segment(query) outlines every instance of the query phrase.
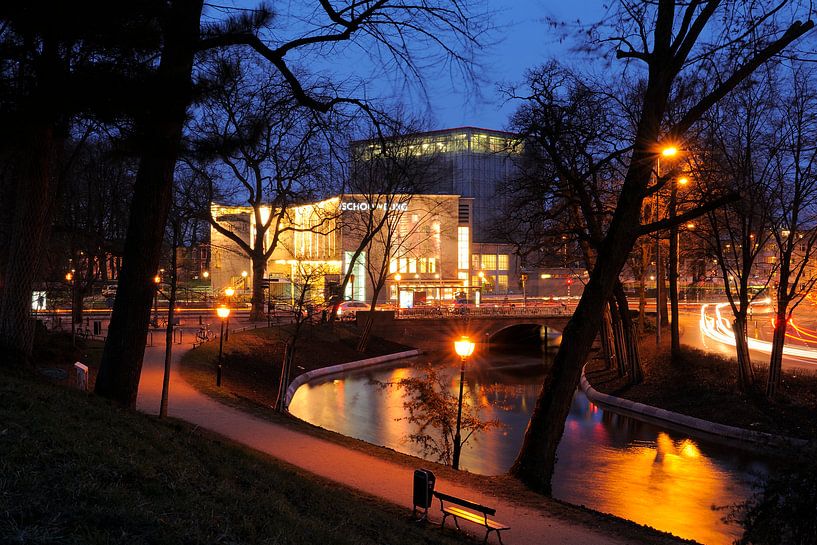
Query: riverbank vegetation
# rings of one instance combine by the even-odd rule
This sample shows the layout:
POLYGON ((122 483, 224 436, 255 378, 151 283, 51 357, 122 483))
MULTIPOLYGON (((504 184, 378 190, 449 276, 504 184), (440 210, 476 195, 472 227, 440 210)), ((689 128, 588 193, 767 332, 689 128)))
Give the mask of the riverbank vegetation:
MULTIPOLYGON (((670 363, 667 343, 658 350, 652 342, 642 342, 644 381, 635 385, 629 384, 613 370, 607 370, 601 360, 595 360, 588 367, 587 377, 591 384, 599 391, 649 405, 723 424, 780 435, 817 440, 817 422, 813 417, 817 412, 817 373, 805 370, 783 370, 781 386, 775 399, 771 402, 761 391, 743 392, 738 387, 736 364, 730 358, 683 346, 676 362, 670 363)), ((768 373, 768 369, 756 367, 756 375, 761 376, 768 373)))
POLYGON ((390 544, 464 543, 464 539, 408 520, 406 509, 389 505, 296 470, 259 453, 226 442, 179 421, 163 421, 113 406, 104 400, 20 376, 4 373, 0 385, 0 470, 0 543, 118 544, 175 543, 321 543, 390 544))

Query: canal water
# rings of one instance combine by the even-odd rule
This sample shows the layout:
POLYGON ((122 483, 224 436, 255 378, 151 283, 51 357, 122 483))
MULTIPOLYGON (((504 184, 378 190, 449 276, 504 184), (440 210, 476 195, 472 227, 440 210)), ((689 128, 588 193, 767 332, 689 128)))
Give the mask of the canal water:
MULTIPOLYGON (((589 402, 581 391, 576 392, 559 449, 553 487, 554 497, 606 512, 683 537, 714 545, 731 544, 741 530, 722 521, 728 506, 748 498, 757 479, 768 471, 766 462, 759 456, 717 444, 706 442, 602 409, 589 402)), ((393 388, 383 388, 377 385, 419 375, 427 359, 403 360, 397 366, 373 368, 327 378, 298 388, 289 410, 303 420, 352 437, 422 457, 421 449, 405 438, 415 429, 405 421, 402 392, 393 388)), ((461 466, 469 471, 489 475, 506 473, 516 456, 545 373, 541 358, 522 355, 493 354, 469 363, 466 373, 466 397, 481 402, 480 419, 498 419, 503 425, 472 438, 463 448, 461 466)), ((444 365, 434 364, 454 394, 458 387, 459 361, 452 361, 444 365)))

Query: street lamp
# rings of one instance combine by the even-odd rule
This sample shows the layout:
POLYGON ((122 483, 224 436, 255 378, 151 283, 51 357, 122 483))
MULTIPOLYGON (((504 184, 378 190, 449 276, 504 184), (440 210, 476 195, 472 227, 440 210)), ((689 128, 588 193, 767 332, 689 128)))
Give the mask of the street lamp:
POLYGON ((689 185, 690 181, 687 177, 679 177, 671 187, 669 207, 669 219, 673 223, 670 228, 669 255, 669 267, 671 320, 671 353, 673 357, 677 357, 680 351, 679 305, 679 287, 680 269, 679 265, 680 245, 680 231, 678 226, 674 224, 678 205, 678 188, 684 188, 689 185))
MULTIPOLYGON (((661 240, 659 232, 656 230, 656 260, 656 275, 657 279, 656 284, 656 342, 659 346, 661 342, 661 323, 662 319, 661 304, 661 286, 663 282, 663 276, 661 256, 661 240)), ((673 145, 666 145, 660 151, 660 153, 656 160, 656 185, 660 184, 660 159, 662 156, 668 158, 676 156, 679 151, 677 147, 673 145)), ((654 219, 657 223, 659 219, 658 204, 658 190, 654 195, 654 219)), ((673 206, 676 187, 673 184, 671 206, 673 206)))
POLYGON ((153 279, 155 285, 154 294, 154 314, 153 323, 155 327, 158 327, 158 296, 159 286, 161 281, 161 277, 158 273, 153 279))
MULTIPOLYGON (((226 297, 228 298, 228 303, 231 303, 231 298, 235 295, 235 291, 233 287, 227 287, 224 292, 226 297)), ((228 340, 229 332, 229 312, 225 315, 226 321, 226 329, 224 333, 225 337, 228 338, 224 340, 228 340)))
POLYGON ((396 283, 397 297, 397 309, 401 308, 400 289, 400 282, 402 278, 400 274, 399 273, 395 274, 394 279, 396 283))
POLYGON ((458 407, 456 426, 453 449, 452 465, 453 469, 458 470, 461 450, 461 422, 463 399, 463 389, 465 365, 467 358, 471 356, 474 350, 475 344, 466 336, 462 336, 459 340, 454 342, 455 352, 460 356, 461 362, 461 368, 459 388, 458 407))
POLYGON ((76 327, 74 319, 74 305, 75 293, 74 289, 75 285, 73 279, 74 281, 74 273, 73 269, 64 275, 66 280, 70 286, 70 314, 72 337, 72 346, 75 346, 76 342, 76 327))
POLYGON ((230 309, 222 304, 217 310, 217 314, 221 321, 221 329, 218 359, 217 365, 216 384, 220 388, 222 384, 222 362, 223 348, 225 325, 225 321, 229 319, 230 309))
POLYGON ((241 271, 243 291, 247 289, 247 282, 248 272, 245 270, 241 271))

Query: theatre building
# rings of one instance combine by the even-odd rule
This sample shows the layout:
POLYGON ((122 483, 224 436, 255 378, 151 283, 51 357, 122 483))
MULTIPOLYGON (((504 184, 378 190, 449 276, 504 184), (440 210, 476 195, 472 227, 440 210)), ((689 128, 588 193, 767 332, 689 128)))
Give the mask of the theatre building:
MULTIPOLYGON (((320 301, 337 292, 344 272, 352 270, 343 298, 364 301, 371 300, 374 286, 371 277, 382 275, 386 280, 377 300, 396 302, 399 295, 403 307, 453 298, 464 292, 472 299, 477 288, 472 281, 477 273, 471 269, 473 199, 452 195, 345 195, 288 209, 279 227, 278 243, 266 264, 265 279, 270 285, 270 296, 279 301, 294 301, 307 286, 309 299, 320 301), (377 232, 367 227, 371 223, 384 225, 377 232)), ((231 239, 211 227, 211 249, 210 276, 214 293, 221 293, 228 287, 249 291, 254 280, 250 260, 231 239)), ((220 225, 252 244, 256 228, 255 217, 250 208, 211 203, 212 213, 220 225)), ((263 207, 260 214, 262 223, 275 211, 263 207)), ((273 232, 265 235, 265 246, 273 241, 273 232)))

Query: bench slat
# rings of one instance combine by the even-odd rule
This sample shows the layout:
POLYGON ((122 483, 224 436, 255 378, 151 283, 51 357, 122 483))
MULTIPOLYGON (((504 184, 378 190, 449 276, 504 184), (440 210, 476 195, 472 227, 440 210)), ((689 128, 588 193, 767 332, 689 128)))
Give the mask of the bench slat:
POLYGON ((467 520, 474 523, 491 528, 493 530, 507 530, 511 528, 495 520, 487 519, 487 526, 486 523, 486 518, 481 515, 455 507, 446 507, 443 512, 455 517, 467 520))
POLYGON ((434 494, 439 499, 465 507, 479 511, 488 515, 495 515, 496 511, 495 509, 464 499, 458 497, 435 491, 434 494))

